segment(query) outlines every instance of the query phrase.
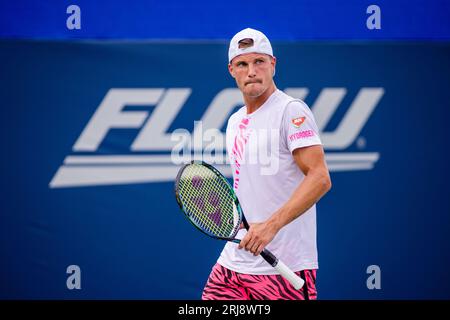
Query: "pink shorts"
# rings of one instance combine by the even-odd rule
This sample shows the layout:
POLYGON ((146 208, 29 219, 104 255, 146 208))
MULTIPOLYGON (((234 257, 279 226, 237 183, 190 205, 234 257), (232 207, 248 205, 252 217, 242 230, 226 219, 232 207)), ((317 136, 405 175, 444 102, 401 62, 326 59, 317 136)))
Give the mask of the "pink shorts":
POLYGON ((303 270, 295 273, 305 280, 305 284, 300 290, 296 290, 286 279, 279 275, 252 275, 239 273, 228 269, 216 263, 211 272, 202 294, 202 300, 317 300, 317 293, 315 284, 316 276, 316 270, 303 270))

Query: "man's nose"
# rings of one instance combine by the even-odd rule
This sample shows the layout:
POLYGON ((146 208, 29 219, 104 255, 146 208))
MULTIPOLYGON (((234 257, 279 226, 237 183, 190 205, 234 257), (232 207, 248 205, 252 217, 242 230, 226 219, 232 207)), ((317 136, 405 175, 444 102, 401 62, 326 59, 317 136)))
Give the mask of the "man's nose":
POLYGON ((248 77, 252 78, 256 76, 256 69, 254 65, 250 63, 248 66, 248 77))

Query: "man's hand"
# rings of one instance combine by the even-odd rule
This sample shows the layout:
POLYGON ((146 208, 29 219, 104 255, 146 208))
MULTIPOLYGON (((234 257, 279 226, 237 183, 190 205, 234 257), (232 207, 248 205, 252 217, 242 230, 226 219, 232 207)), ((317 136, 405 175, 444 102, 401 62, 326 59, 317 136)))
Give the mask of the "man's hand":
POLYGON ((241 241, 239 245, 239 249, 245 248, 244 249, 251 252, 254 256, 258 256, 262 252, 265 247, 275 236, 279 229, 272 223, 267 221, 263 223, 258 223, 250 224, 250 227, 247 233, 241 241))

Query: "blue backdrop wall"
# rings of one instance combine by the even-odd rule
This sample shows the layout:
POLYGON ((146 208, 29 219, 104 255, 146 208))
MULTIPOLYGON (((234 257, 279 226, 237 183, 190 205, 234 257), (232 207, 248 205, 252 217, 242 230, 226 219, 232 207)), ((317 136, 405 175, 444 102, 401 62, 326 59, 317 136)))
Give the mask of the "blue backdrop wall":
MULTIPOLYGON (((194 38, 209 38, 195 18, 184 17, 191 27, 184 34, 181 29, 161 30, 149 41, 72 40, 73 34, 64 29, 67 15, 63 12, 63 29, 49 22, 41 29, 32 29, 30 20, 22 27, 12 23, 23 16, 17 13, 1 24, 0 59, 2 63, 0 75, 2 158, 0 187, 2 192, 0 235, 0 298, 33 298, 198 299, 211 267, 215 263, 223 244, 198 233, 183 217, 174 199, 173 183, 178 167, 170 161, 172 146, 171 133, 180 128, 193 132, 195 120, 204 120, 224 132, 224 120, 241 102, 235 85, 227 70, 227 38, 240 29, 224 18, 223 29, 212 31, 211 41, 190 41, 194 38), (81 268, 81 290, 69 290, 66 284, 70 264, 81 268), (135 116, 141 120, 121 127, 111 124, 118 112, 135 116), (179 36, 186 40, 172 40, 179 36)), ((396 37, 404 25, 399 22, 399 29, 373 41, 367 41, 365 31, 338 36, 325 26, 320 26, 323 37, 336 41, 300 41, 301 28, 271 24, 268 33, 275 35, 273 45, 278 62, 275 80, 279 88, 305 100, 319 119, 334 188, 318 204, 319 271, 317 284, 320 299, 411 299, 450 298, 450 216, 447 120, 449 116, 450 46, 447 41, 403 41, 423 37, 420 32, 410 32, 400 41, 396 37), (366 285, 367 267, 378 265, 381 271, 381 290, 369 290, 366 285)), ((425 34, 446 40, 450 32, 437 19, 425 34)), ((121 27, 105 33, 111 37, 136 35, 138 39, 147 36, 130 27, 121 33, 121 27)), ((44 3, 35 14, 51 14, 61 4, 44 3)), ((94 29, 86 28, 82 37, 102 37, 97 24, 94 29)), ((431 12, 448 9, 445 3, 437 2, 424 11, 431 12)), ((348 5, 351 13, 358 6, 370 5, 351 1, 348 5)), ((133 7, 124 17, 128 19, 139 10, 133 7)), ((92 5, 80 1, 83 12, 92 5)), ((7 4, 8 8, 18 10, 19 4, 7 4)))
POLYGON ((272 39, 295 41, 301 39, 355 40, 368 39, 372 40, 397 39, 450 40, 450 21, 448 17, 450 10, 450 3, 446 0, 380 0, 376 1, 358 0, 347 0, 343 1, 327 0, 314 1, 308 0, 279 0, 275 2, 267 0, 260 0, 256 3, 237 0, 219 1, 198 0, 192 1, 168 0, 163 1, 153 0, 99 0, 95 1, 83 0, 44 0, 40 1, 26 0, 0 2, 0 37, 25 37, 57 39, 77 38, 154 39, 229 39, 234 33, 248 26, 263 30, 272 39), (381 29, 371 30, 366 27, 366 20, 374 12, 370 5, 377 5, 381 14, 381 29), (68 29, 66 25, 67 19, 74 11, 68 8, 72 5, 77 5, 81 14, 80 29, 68 29))

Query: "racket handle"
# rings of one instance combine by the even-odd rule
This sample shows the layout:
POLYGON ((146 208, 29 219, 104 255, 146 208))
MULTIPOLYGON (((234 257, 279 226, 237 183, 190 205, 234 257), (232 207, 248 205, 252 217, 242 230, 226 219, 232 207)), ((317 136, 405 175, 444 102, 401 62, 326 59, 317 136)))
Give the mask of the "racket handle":
POLYGON ((296 274, 280 260, 275 257, 269 250, 265 249, 261 252, 261 256, 271 265, 287 280, 293 285, 296 290, 298 290, 302 288, 304 284, 304 280, 296 274))
POLYGON ((304 284, 304 280, 293 272, 292 270, 285 265, 282 261, 278 260, 278 262, 274 267, 277 271, 293 285, 296 290, 298 290, 302 288, 304 284))

